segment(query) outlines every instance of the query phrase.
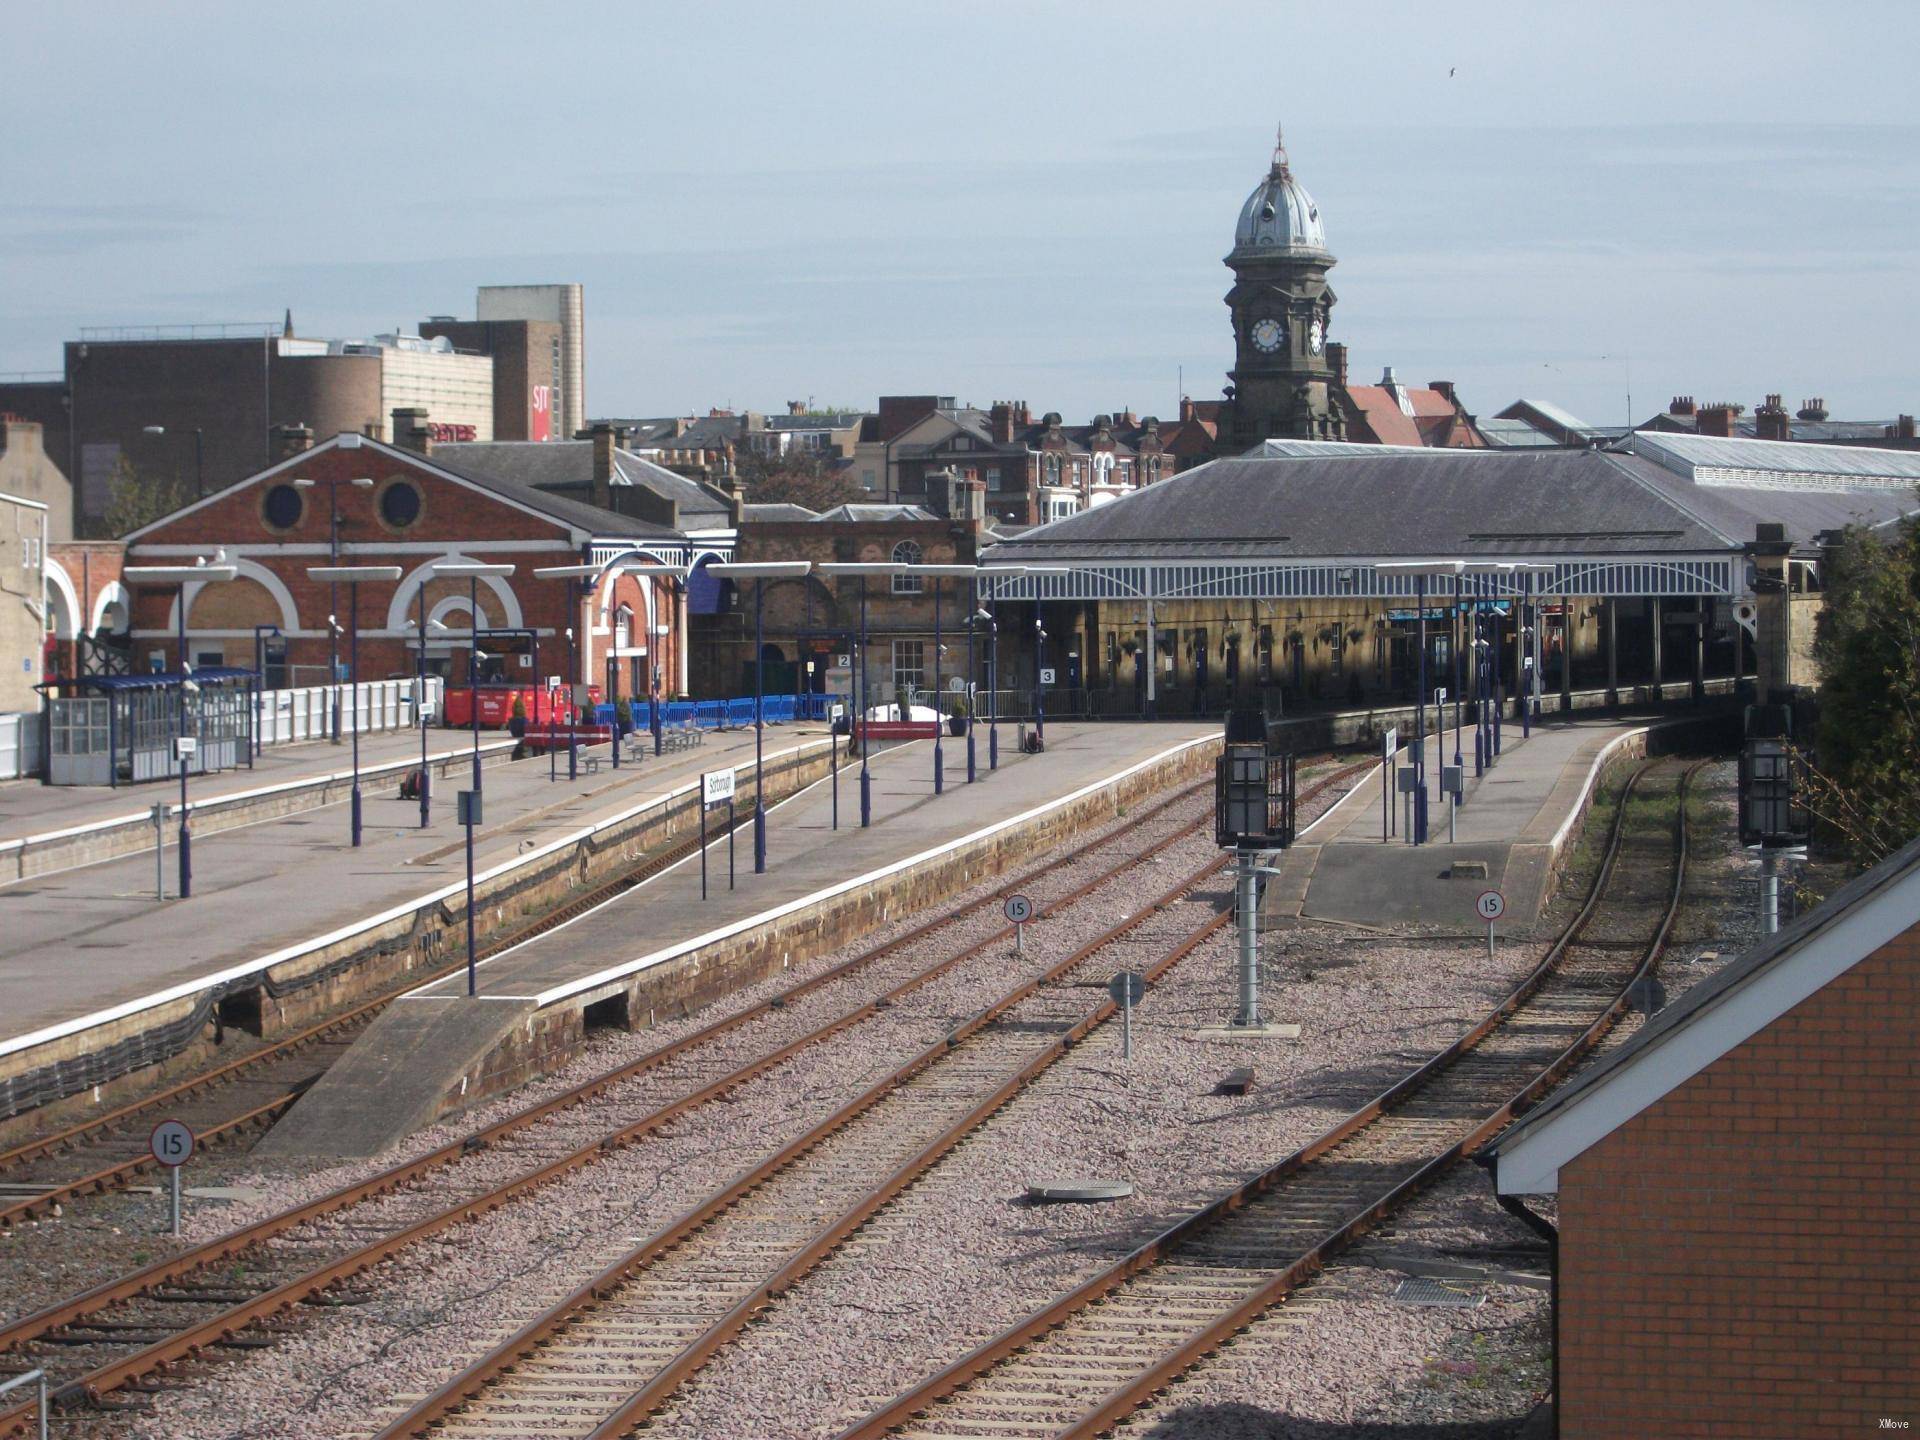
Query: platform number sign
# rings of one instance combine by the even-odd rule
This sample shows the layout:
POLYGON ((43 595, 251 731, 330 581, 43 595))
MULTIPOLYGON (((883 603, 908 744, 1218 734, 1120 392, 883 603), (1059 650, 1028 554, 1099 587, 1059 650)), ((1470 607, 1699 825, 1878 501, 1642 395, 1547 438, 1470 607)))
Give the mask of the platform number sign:
POLYGON ((1033 918, 1034 906, 1030 899, 1023 895, 1008 896, 1003 905, 1003 915, 1015 927, 1016 943, 1016 953, 1024 953, 1024 925, 1033 918))

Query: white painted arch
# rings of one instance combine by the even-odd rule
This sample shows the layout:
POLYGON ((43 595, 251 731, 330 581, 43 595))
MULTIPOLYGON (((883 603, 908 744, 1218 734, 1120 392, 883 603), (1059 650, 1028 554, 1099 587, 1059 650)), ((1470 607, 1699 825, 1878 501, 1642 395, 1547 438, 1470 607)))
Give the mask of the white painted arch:
MULTIPOLYGON (((404 628, 417 606, 418 591, 434 577, 434 564, 470 560, 474 558, 456 553, 433 556, 402 577, 390 603, 386 624, 387 630, 398 631, 404 628)), ((499 603, 504 622, 493 626, 484 617, 487 607, 483 604, 482 628, 525 629, 523 614, 507 577, 481 576, 480 581, 483 591, 491 593, 499 603)), ((450 602, 456 599, 460 613, 468 613, 467 597, 463 594, 457 597, 445 597, 430 610, 429 620, 440 617, 450 602)))
POLYGON ((127 634, 131 626, 132 602, 130 593, 118 579, 105 584, 95 598, 90 624, 90 633, 97 633, 104 628, 117 635, 127 634))
MULTIPOLYGON (((256 581, 269 593, 279 612, 279 626, 286 634, 300 631, 298 608, 291 593, 283 581, 274 572, 254 561, 240 556, 221 562, 235 567, 237 579, 243 577, 256 581)), ((169 608, 167 627, 170 634, 179 634, 181 593, 177 591, 169 608)), ((184 585, 184 596, 190 617, 193 603, 208 582, 194 581, 184 585)))
POLYGON ((79 618, 83 612, 77 592, 63 566, 49 554, 44 559, 44 580, 45 600, 54 635, 62 641, 76 638, 79 618))

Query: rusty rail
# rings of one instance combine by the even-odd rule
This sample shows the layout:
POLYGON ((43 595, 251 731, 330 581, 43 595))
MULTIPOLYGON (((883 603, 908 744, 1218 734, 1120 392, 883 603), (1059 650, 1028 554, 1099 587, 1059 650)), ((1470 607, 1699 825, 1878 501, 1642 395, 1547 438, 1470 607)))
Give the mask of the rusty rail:
MULTIPOLYGON (((875 1440, 911 1420, 1168 1256, 1175 1246, 1211 1226, 1225 1222, 1256 1197, 1362 1131, 1475 1048, 1539 990, 1596 911, 1618 857, 1628 803, 1639 780, 1659 762, 1649 761, 1637 768, 1623 794, 1611 828, 1607 850, 1586 901, 1530 974, 1471 1030, 1322 1135, 1260 1175, 1174 1225, 1111 1266, 843 1432, 837 1440, 875 1440)), ((1613 1001, 1568 1048, 1516 1094, 1502 1102, 1465 1137, 1363 1207, 1240 1304, 1214 1320, 1107 1397, 1098 1408, 1054 1438, 1081 1440, 1104 1432, 1260 1316, 1323 1266, 1328 1258, 1503 1127, 1516 1111, 1549 1088, 1603 1037, 1626 1008, 1628 987, 1658 963, 1681 900, 1687 856, 1686 794, 1698 762, 1684 771, 1679 789, 1674 878, 1663 917, 1632 976, 1613 1001)))
MULTIPOLYGON (((408 1162, 56 1304, 0 1330, 0 1352, 211 1264, 227 1260, 274 1236, 393 1189, 559 1111, 593 1098, 616 1084, 878 960, 994 902, 1006 891, 1003 884, 990 895, 944 912, 821 973, 603 1075, 408 1162)), ((748 1080, 802 1048, 851 1025, 993 944, 1004 942, 1012 927, 1001 927, 985 939, 690 1096, 479 1197, 468 1199, 395 1235, 385 1237, 59 1388, 57 1399, 64 1404, 97 1397, 137 1377, 165 1368, 366 1268, 421 1239, 485 1213, 668 1122, 674 1116, 748 1080)), ((1068 863, 1133 831, 1206 787, 1192 786, 1132 817, 1126 824, 1047 863, 1068 863)), ((1115 874, 1168 847, 1207 823, 1202 819, 1128 857, 1043 910, 1045 914, 1074 902, 1115 874)), ((26 1411, 0 1412, 0 1436, 20 1433, 26 1411)), ((1313 794, 1367 767, 1350 765, 1321 782, 1313 794)), ((581 907, 600 900, 582 896, 581 907)))

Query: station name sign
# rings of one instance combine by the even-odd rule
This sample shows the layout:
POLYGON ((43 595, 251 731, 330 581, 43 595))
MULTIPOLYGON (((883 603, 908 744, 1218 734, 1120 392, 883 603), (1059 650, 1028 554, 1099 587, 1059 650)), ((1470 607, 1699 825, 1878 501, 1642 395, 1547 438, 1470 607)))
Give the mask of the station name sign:
POLYGON ((457 424, 429 422, 428 429, 431 440, 436 443, 446 443, 469 442, 477 440, 477 426, 470 424, 457 424))

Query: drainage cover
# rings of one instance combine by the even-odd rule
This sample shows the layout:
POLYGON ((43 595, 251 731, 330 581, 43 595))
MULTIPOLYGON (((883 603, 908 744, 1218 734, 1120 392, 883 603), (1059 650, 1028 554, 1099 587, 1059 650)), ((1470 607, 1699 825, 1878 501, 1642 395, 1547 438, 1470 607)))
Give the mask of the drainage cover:
POLYGON ((1401 1280, 1390 1298, 1396 1303, 1407 1305, 1452 1308, 1476 1308, 1484 1302, 1484 1296, 1453 1287, 1441 1281, 1429 1278, 1418 1277, 1401 1280))
POLYGON ((1029 1201, 1037 1203, 1048 1202, 1095 1202, 1122 1199, 1132 1195, 1133 1188, 1130 1182, 1119 1180, 1055 1180, 1028 1184, 1027 1194, 1029 1201))

